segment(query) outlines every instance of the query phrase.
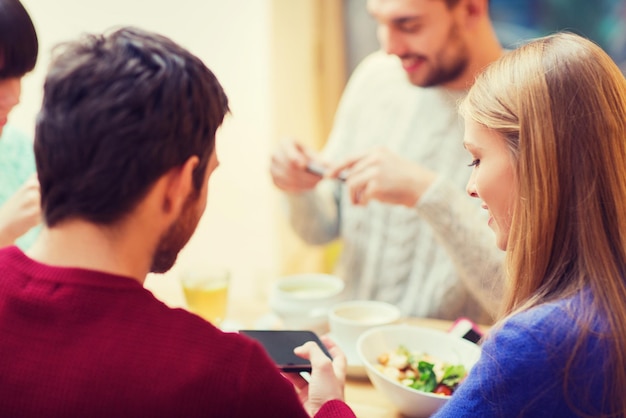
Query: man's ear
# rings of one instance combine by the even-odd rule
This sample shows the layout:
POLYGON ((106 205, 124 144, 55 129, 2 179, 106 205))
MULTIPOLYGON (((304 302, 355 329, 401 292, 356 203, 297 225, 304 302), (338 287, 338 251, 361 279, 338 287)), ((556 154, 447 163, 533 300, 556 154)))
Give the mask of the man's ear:
POLYGON ((464 0, 458 5, 461 6, 465 21, 468 28, 475 28, 479 21, 485 18, 488 18, 488 0, 464 0))
POLYGON ((188 198, 193 191, 193 173, 199 162, 199 158, 195 155, 190 157, 181 165, 170 169, 165 175, 165 189, 163 199, 163 212, 173 214, 177 217, 188 198))

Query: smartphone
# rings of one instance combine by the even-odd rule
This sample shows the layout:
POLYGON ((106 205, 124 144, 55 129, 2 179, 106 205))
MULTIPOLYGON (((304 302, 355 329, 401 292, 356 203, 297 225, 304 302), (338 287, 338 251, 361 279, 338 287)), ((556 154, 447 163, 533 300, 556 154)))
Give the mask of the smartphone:
POLYGON ((285 372, 311 372, 311 365, 309 361, 294 354, 294 348, 303 344, 308 341, 312 341, 316 342, 327 356, 332 359, 332 358, 319 338, 314 332, 306 330, 240 330, 239 333, 256 340, 263 346, 270 357, 272 358, 279 369, 285 372))
POLYGON ((450 333, 461 337, 472 342, 477 344, 481 339, 483 337, 483 333, 479 329, 475 323, 470 320, 463 317, 456 320, 448 331, 450 333))
MULTIPOLYGON (((314 174, 318 176, 323 177, 325 173, 326 169, 326 168, 318 164, 313 162, 309 162, 306 167, 306 171, 310 173, 314 174)), ((340 181, 345 181, 348 175, 344 172, 342 172, 338 175, 337 179, 340 181)))

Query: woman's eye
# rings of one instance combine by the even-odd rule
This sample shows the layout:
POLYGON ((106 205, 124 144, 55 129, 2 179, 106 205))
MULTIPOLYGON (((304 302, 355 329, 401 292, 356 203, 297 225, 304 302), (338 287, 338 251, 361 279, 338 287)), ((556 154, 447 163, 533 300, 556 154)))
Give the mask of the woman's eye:
POLYGON ((470 167, 475 167, 479 165, 480 161, 479 159, 475 159, 467 166, 470 167))

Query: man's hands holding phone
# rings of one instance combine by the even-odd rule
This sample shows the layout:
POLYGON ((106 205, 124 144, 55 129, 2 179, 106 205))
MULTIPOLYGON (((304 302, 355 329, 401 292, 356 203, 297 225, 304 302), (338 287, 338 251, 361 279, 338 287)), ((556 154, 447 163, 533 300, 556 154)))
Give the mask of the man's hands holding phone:
POLYGON ((322 336, 321 340, 332 357, 332 361, 322 350, 318 344, 314 342, 307 342, 303 345, 295 348, 294 352, 298 355, 309 360, 312 367, 312 372, 308 381, 298 374, 288 374, 287 377, 293 383, 297 390, 301 401, 309 414, 313 417, 325 402, 336 399, 340 400, 344 400, 344 390, 346 374, 347 361, 344 354, 339 348, 330 338, 322 336))
POLYGON ((313 189, 322 178, 319 174, 307 170, 307 165, 316 160, 317 156, 313 151, 294 141, 290 140, 286 140, 281 142, 271 158, 270 172, 274 183, 278 188, 286 192, 293 193, 301 193, 313 189))
POLYGON ((435 180, 435 173, 406 159, 384 147, 375 148, 335 163, 323 162, 315 152, 292 140, 287 140, 282 142, 272 156, 270 171, 275 185, 281 190, 291 193, 300 193, 313 189, 322 178, 332 178, 346 182, 349 195, 353 205, 367 205, 370 201, 375 200, 385 203, 413 207, 422 195, 435 180))
POLYGON ((298 193, 307 191, 312 189, 326 176, 330 178, 335 178, 341 181, 345 181, 346 177, 346 172, 339 172, 331 176, 327 176, 330 170, 328 165, 321 160, 317 153, 301 144, 292 140, 285 140, 281 142, 271 158, 270 172, 274 183, 278 188, 286 192, 293 193, 298 193))
POLYGON ((319 338, 312 331, 266 330, 240 330, 240 333, 259 341, 287 379, 293 383, 301 401, 308 413, 313 416, 325 402, 336 399, 343 401, 347 362, 345 355, 331 339, 325 336, 319 338), (309 375, 305 377, 303 371, 310 371, 309 375))
POLYGON ((328 358, 332 359, 331 355, 326 349, 325 345, 314 332, 307 330, 239 330, 240 333, 258 341, 264 348, 267 353, 281 371, 290 373, 311 372, 311 364, 307 357, 300 356, 295 353, 294 349, 305 344, 307 342, 311 341, 317 344, 328 358))

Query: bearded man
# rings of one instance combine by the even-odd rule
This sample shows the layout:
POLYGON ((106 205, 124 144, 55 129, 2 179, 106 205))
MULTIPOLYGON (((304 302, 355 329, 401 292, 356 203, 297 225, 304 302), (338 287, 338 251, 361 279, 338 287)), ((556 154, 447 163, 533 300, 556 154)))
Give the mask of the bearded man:
POLYGON ((275 185, 285 193, 291 224, 298 235, 309 244, 322 245, 340 238, 342 249, 334 271, 346 281, 346 293, 348 298, 381 300, 398 305, 405 315, 453 320, 464 315, 480 323, 490 323, 498 310, 502 292, 502 254, 495 250, 493 233, 485 224, 484 213, 478 203, 467 198, 464 189, 471 171, 465 168, 470 163, 462 146, 463 124, 455 108, 480 71, 504 53, 489 18, 488 0, 367 0, 367 9, 376 21, 381 50, 365 58, 352 75, 343 94, 327 144, 319 155, 296 142, 284 142, 272 156, 271 172, 275 185), (310 163, 325 168, 321 176, 306 168, 310 163))
POLYGON ((259 343, 236 333, 225 333, 200 317, 181 309, 170 309, 142 286, 148 272, 167 272, 195 229, 207 203, 208 180, 218 165, 214 136, 228 110, 228 100, 216 77, 196 56, 164 36, 134 28, 123 28, 100 35, 91 35, 58 47, 45 82, 43 105, 38 116, 34 148, 41 189, 41 202, 45 227, 27 254, 14 245, 0 250, 0 412, 5 417, 252 417, 261 413, 275 417, 355 417, 342 400, 345 375, 334 373, 345 369, 345 357, 330 345, 333 365, 316 344, 307 345, 302 353, 312 360, 311 389, 299 383, 298 389, 310 394, 310 400, 281 374, 259 343))

